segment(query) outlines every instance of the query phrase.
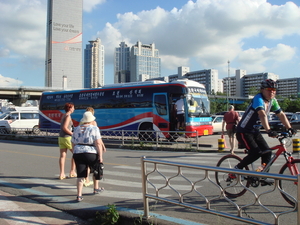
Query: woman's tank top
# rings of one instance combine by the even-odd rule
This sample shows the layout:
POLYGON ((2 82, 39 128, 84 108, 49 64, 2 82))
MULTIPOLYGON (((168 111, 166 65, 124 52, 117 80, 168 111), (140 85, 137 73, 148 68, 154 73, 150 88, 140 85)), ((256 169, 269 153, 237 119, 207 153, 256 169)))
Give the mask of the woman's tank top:
MULTIPOLYGON (((62 127, 65 122, 66 118, 67 118, 66 114, 65 114, 62 119, 61 122, 60 126, 60 130, 59 137, 68 137, 72 136, 68 134, 64 131, 63 131, 62 127)), ((71 132, 72 130, 73 123, 71 118, 69 125, 68 123, 68 128, 71 132)), ((68 116, 70 116, 69 114, 68 116)))

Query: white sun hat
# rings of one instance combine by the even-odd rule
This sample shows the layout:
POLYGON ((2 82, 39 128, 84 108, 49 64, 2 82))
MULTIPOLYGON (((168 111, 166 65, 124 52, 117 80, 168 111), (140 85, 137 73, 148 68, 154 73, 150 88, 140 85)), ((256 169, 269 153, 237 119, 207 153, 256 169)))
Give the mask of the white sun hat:
POLYGON ((94 121, 96 119, 91 112, 88 111, 83 114, 83 118, 81 119, 81 123, 86 123, 94 121))

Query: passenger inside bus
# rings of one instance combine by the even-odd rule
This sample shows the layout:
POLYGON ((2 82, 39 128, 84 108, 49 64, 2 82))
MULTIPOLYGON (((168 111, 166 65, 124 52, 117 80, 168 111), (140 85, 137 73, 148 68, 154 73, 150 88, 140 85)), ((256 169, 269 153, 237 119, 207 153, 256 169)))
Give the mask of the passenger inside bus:
POLYGON ((188 112, 191 113, 196 113, 196 109, 197 110, 199 111, 199 107, 197 101, 196 102, 192 95, 188 95, 188 109, 189 107, 188 112))
POLYGON ((194 98, 193 95, 188 95, 187 98, 189 116, 201 116, 201 114, 205 114, 209 113, 209 112, 204 103, 202 99, 200 98, 194 98))

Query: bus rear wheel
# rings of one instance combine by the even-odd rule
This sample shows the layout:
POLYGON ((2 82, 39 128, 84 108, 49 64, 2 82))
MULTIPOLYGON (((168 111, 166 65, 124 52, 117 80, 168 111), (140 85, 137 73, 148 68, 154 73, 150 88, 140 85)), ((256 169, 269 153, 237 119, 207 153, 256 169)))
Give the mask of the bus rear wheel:
POLYGON ((154 141, 155 139, 155 134, 151 123, 144 123, 146 124, 142 124, 139 129, 139 140, 142 141, 154 141))

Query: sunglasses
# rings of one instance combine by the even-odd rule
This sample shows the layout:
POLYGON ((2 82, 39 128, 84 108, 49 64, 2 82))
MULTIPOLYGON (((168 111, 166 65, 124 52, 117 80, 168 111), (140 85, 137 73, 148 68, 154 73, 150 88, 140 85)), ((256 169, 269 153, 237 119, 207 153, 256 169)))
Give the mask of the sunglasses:
POLYGON ((276 91, 276 88, 264 88, 265 90, 270 91, 276 91))

